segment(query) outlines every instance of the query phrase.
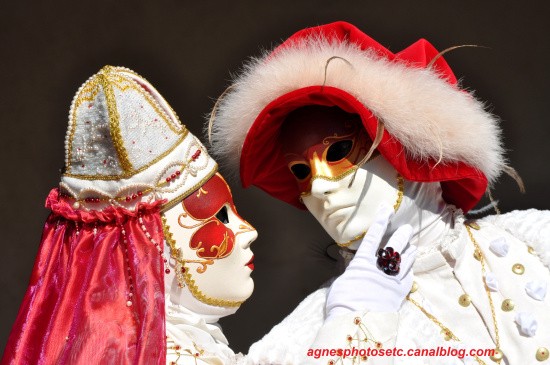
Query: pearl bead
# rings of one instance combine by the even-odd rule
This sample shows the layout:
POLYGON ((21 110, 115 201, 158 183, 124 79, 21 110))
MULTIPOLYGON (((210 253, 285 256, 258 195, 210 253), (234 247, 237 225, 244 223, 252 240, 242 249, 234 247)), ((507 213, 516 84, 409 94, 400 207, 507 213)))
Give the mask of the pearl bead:
POLYGON ((72 206, 73 206, 74 209, 79 209, 80 207, 80 203, 77 201, 75 201, 72 206))
POLYGON ((126 303, 126 304, 128 307, 132 306, 133 302, 130 300, 129 299, 126 303))

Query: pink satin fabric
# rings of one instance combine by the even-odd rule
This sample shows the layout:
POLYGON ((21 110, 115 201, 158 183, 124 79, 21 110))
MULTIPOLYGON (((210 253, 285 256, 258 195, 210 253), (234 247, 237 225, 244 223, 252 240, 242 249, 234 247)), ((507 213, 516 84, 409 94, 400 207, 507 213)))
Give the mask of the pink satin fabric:
POLYGON ((45 224, 41 243, 28 288, 8 341, 1 364, 61 364, 65 365, 86 364, 166 364, 163 261, 161 255, 142 230, 137 217, 142 217, 148 232, 159 243, 164 242, 159 208, 160 202, 140 205, 136 212, 110 207, 101 212, 87 212, 75 210, 54 188, 46 199, 46 207, 53 210, 45 224), (128 266, 133 279, 134 293, 132 306, 127 307, 127 297, 129 282, 126 272, 128 266), (126 265, 122 233, 122 226, 127 233, 129 261, 126 265))

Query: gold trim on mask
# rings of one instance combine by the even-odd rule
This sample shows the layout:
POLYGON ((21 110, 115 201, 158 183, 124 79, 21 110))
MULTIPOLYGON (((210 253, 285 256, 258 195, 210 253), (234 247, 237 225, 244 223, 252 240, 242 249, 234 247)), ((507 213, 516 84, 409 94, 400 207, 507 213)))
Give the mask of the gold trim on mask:
MULTIPOLYGON (((316 175, 312 177, 311 176, 310 183, 312 184, 314 180, 319 179, 321 179, 329 181, 339 181, 345 178, 349 175, 353 173, 360 167, 356 166, 355 166, 344 172, 339 175, 335 176, 316 175)), ((310 191, 306 193, 309 195, 311 194, 311 187, 310 191)))
POLYGON ((185 260, 181 258, 181 250, 177 248, 175 240, 173 238, 172 234, 164 216, 162 216, 162 221, 164 236, 165 239, 170 248, 170 256, 176 260, 176 275, 179 283, 184 282, 193 296, 198 300, 209 305, 221 307, 238 307, 245 301, 233 301, 209 297, 204 294, 198 287, 190 273, 190 269, 184 264, 190 262, 194 262, 194 260, 185 260), (182 272, 181 268, 185 269, 185 272, 182 272))

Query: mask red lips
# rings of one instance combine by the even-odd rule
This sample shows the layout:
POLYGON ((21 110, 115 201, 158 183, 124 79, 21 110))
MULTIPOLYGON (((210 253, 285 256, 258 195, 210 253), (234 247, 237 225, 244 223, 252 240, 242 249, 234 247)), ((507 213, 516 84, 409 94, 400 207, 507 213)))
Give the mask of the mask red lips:
POLYGON ((254 261, 254 256, 252 256, 248 263, 244 265, 250 268, 252 270, 254 270, 254 266, 253 259, 254 261))

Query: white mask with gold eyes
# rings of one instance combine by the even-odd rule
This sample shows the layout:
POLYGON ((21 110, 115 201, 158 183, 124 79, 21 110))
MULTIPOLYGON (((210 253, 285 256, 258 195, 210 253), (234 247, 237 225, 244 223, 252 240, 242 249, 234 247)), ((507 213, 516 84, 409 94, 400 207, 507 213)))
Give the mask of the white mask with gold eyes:
POLYGON ((253 255, 249 245, 257 238, 257 232, 251 225, 239 216, 234 206, 230 190, 224 179, 217 173, 198 189, 180 203, 163 213, 165 236, 171 252, 170 264, 175 269, 180 287, 188 289, 197 300, 210 305, 225 307, 237 307, 253 293, 254 284, 250 275, 253 269, 253 255))
POLYGON ((283 150, 290 170, 296 178, 301 194, 302 202, 328 233, 340 246, 356 249, 370 226, 380 203, 384 202, 397 208, 402 195, 398 188, 400 179, 395 169, 375 151, 372 158, 362 166, 356 166, 367 154, 372 144, 357 115, 346 113, 339 109, 324 107, 304 108, 290 115, 282 129, 283 150))

